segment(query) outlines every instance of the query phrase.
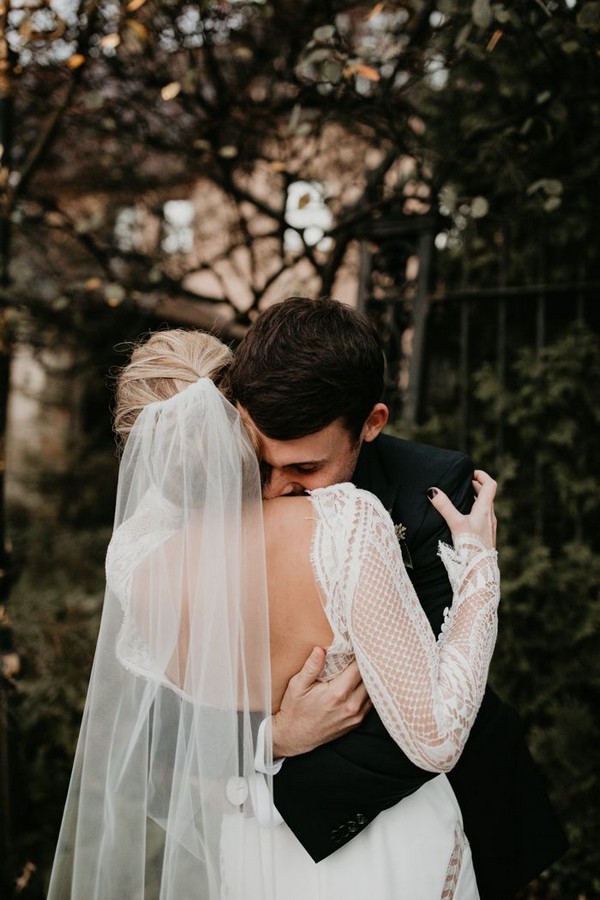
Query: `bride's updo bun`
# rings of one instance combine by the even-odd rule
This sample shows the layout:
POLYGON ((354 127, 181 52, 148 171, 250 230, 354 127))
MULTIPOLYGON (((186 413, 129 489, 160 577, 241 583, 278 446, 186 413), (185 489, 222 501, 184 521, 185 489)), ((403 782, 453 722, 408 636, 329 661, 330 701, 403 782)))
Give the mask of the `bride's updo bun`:
POLYGON ((200 378, 209 377, 219 386, 221 378, 233 358, 232 351, 217 338, 204 332, 181 329, 172 329, 153 333, 148 340, 135 346, 129 363, 120 371, 117 377, 113 418, 113 428, 120 444, 124 444, 141 410, 148 404, 169 399, 200 378))

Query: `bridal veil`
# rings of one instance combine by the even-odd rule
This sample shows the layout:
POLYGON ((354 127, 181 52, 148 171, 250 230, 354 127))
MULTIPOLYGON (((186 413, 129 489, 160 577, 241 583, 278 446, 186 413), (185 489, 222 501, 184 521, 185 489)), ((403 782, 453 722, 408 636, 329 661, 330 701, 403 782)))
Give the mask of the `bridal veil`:
MULTIPOLYGON (((107 555, 105 600, 93 669, 47 900, 223 900, 220 839, 225 817, 255 815, 260 787, 268 811, 272 785, 254 773, 257 727, 271 711, 268 620, 260 480, 257 459, 235 409, 225 400, 210 379, 203 378, 167 401, 149 404, 141 412, 126 443, 120 467, 114 531, 107 555)), ((272 896, 268 829, 263 829, 264 900, 272 896)), ((242 874, 247 849, 241 840, 233 861, 242 874)))

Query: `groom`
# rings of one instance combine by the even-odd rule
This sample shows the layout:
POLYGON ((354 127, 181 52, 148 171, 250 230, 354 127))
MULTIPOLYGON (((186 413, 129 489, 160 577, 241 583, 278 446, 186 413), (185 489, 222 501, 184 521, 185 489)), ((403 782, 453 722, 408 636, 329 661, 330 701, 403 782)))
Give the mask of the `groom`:
MULTIPOLYGON (((389 413, 381 400, 385 364, 378 336, 369 321, 357 311, 335 301, 292 298, 268 310, 252 325, 237 351, 229 376, 229 387, 242 412, 259 431, 262 444, 266 499, 350 480, 377 495, 392 515, 410 577, 435 633, 439 633, 445 609, 452 601, 450 584, 437 553, 438 540, 450 540, 445 524, 427 499, 426 490, 434 484, 446 492, 461 511, 467 511, 472 501, 472 464, 464 454, 424 446, 382 434, 389 413)), ((273 724, 273 754, 287 757, 274 781, 276 805, 288 825, 315 860, 323 859, 357 834, 384 809, 392 806, 422 783, 424 774, 411 764, 386 732, 364 689, 355 664, 331 683, 317 682, 325 652, 316 647, 301 672, 291 680, 273 724)), ((507 900, 565 851, 566 840, 548 799, 543 781, 527 749, 519 716, 488 688, 462 757, 449 777, 461 807, 482 900, 507 900)))

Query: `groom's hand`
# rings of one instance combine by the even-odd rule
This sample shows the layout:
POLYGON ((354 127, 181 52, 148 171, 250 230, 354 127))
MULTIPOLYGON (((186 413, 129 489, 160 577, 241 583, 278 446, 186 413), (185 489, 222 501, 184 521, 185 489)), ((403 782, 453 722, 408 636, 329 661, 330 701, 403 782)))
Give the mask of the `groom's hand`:
POLYGON ((322 682, 317 680, 325 664, 325 651, 319 647, 315 647, 300 672, 291 678, 278 711, 272 718, 273 758, 298 755, 309 751, 350 731, 360 723, 372 705, 362 681, 357 665, 354 661, 345 670, 330 681, 322 682))

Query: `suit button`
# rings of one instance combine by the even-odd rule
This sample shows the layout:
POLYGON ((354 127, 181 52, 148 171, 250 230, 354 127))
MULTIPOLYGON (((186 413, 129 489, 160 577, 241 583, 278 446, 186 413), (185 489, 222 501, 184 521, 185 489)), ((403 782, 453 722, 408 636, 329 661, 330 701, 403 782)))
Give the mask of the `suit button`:
POLYGON ((355 819, 358 825, 361 826, 365 825, 367 823, 367 819, 365 815, 360 813, 356 813, 355 819))
POLYGON ((348 831, 352 834, 356 833, 359 829, 359 827, 356 821, 351 820, 347 823, 348 831))

